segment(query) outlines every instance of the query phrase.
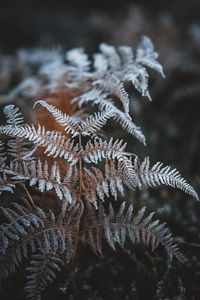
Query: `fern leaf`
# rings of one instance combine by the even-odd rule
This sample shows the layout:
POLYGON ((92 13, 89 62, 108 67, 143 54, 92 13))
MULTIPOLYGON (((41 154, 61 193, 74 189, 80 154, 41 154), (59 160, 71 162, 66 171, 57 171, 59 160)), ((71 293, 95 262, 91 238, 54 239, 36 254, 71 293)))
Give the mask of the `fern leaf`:
POLYGON ((7 124, 16 125, 23 123, 23 118, 20 112, 19 113, 19 108, 14 106, 15 105, 11 104, 6 106, 5 106, 3 111, 7 119, 7 124))
POLYGON ((88 135, 91 133, 93 133, 93 135, 96 131, 101 129, 107 122, 107 120, 113 117, 114 112, 111 110, 107 110, 99 112, 98 112, 93 115, 92 115, 84 121, 83 120, 80 126, 80 133, 83 135, 88 135))
POLYGON ((14 272, 17 266, 22 263, 22 258, 25 257, 26 259, 29 251, 33 253, 39 249, 43 251, 47 254, 52 252, 61 253, 67 252, 67 257, 71 257, 73 250, 73 239, 75 235, 74 225, 81 216, 82 212, 80 209, 80 205, 77 205, 68 210, 65 215, 61 214, 57 219, 53 212, 46 213, 40 207, 35 207, 35 210, 30 209, 30 207, 26 207, 15 204, 15 210, 7 208, 3 209, 4 216, 11 222, 1 225, 0 230, 0 251, 3 255, 2 266, 2 273, 6 278, 10 273, 14 272))
POLYGON ((27 294, 27 299, 37 300, 41 299, 41 292, 46 288, 48 283, 52 283, 56 277, 55 272, 60 271, 61 271, 60 266, 64 264, 57 253, 55 252, 47 253, 47 254, 40 250, 39 253, 35 254, 32 255, 30 265, 26 270, 30 275, 26 276, 28 281, 26 285, 25 290, 27 294))
POLYGON ((12 183, 8 182, 8 179, 5 172, 6 166, 6 159, 7 161, 6 153, 4 148, 4 144, 1 140, 0 142, 0 194, 5 191, 9 191, 9 192, 13 193, 13 188, 15 188, 15 185, 12 183))
MULTIPOLYGON (((79 101, 79 107, 91 101, 93 105, 98 105, 101 110, 109 110, 113 112, 113 118, 117 121, 119 122, 123 129, 128 130, 126 131, 134 136, 146 146, 145 137, 140 128, 140 127, 136 126, 131 119, 128 113, 129 112, 127 104, 128 98, 126 97, 128 97, 125 90, 118 91, 123 99, 123 97, 127 98, 121 101, 127 106, 126 113, 117 108, 108 97, 108 94, 104 92, 100 89, 92 89, 92 90, 84 94, 79 97, 74 98, 73 102, 79 101)), ((121 84, 119 88, 123 87, 121 84)))
MULTIPOLYGON (((59 198, 70 203, 72 202, 72 198, 70 192, 68 188, 64 183, 61 177, 58 164, 54 162, 50 169, 46 160, 43 165, 39 157, 38 159, 29 163, 28 164, 24 162, 21 164, 11 162, 9 168, 5 172, 10 175, 12 180, 15 182, 26 180, 30 181, 30 186, 35 186, 38 182, 38 187, 41 192, 44 192, 44 190, 50 190, 54 189, 56 192, 59 198)), ((66 177, 65 180, 66 182, 66 177)))
POLYGON ((80 120, 69 116, 70 115, 64 114, 59 110, 59 109, 54 106, 49 104, 45 101, 44 100, 40 100, 36 102, 35 101, 34 107, 38 104, 39 104, 46 108, 54 117, 58 124, 64 127, 65 127, 65 131, 68 133, 71 133, 73 136, 74 137, 79 134, 79 131, 77 129, 79 126, 80 120))
POLYGON ((169 229, 165 227, 165 224, 159 224, 159 221, 152 221, 153 213, 146 217, 144 217, 145 208, 142 208, 134 218, 133 213, 133 209, 131 204, 126 213, 125 210, 125 203, 122 204, 117 214, 115 214, 114 209, 110 203, 108 215, 101 206, 99 214, 97 217, 93 207, 88 203, 88 208, 89 212, 87 222, 83 225, 85 226, 82 233, 84 241, 87 240, 91 245, 93 250, 98 253, 99 251, 101 254, 101 247, 99 247, 100 241, 99 241, 101 236, 104 235, 109 245, 115 250, 115 244, 117 243, 123 248, 127 235, 133 244, 142 243, 148 246, 151 246, 153 252, 161 243, 165 248, 171 260, 175 256, 181 263, 185 262, 185 258, 180 252, 177 245, 175 244, 169 229))
POLYGON ((88 55, 84 53, 84 49, 82 48, 74 48, 76 49, 69 50, 66 54, 66 58, 69 62, 71 66, 68 67, 68 71, 70 71, 69 73, 73 74, 76 76, 77 80, 87 75, 88 70, 89 72, 89 67, 91 63, 88 59, 88 55))
POLYGON ((101 43, 99 47, 100 50, 105 57, 106 59, 107 57, 108 66, 113 70, 119 70, 121 65, 121 61, 119 56, 115 48, 115 47, 112 46, 105 43, 101 43))
POLYGON ((192 186, 187 183, 185 179, 182 178, 180 174, 176 169, 172 169, 169 166, 163 167, 163 163, 157 162, 151 169, 150 166, 150 162, 149 157, 146 157, 140 166, 140 164, 138 159, 136 158, 134 162, 134 168, 136 173, 138 177, 138 186, 141 190, 142 186, 145 186, 150 187, 160 185, 162 184, 170 186, 174 188, 178 188, 189 194, 198 200, 199 200, 199 198, 196 192, 192 186))
POLYGON ((4 133, 12 137, 18 137, 26 139, 31 142, 35 144, 39 147, 40 146, 46 148, 44 152, 49 156, 57 157, 62 157, 73 164, 78 160, 76 156, 78 148, 77 146, 73 147, 74 142, 64 136, 60 132, 54 131, 45 131, 45 128, 40 126, 39 123, 37 130, 32 124, 31 126, 26 124, 25 126, 17 125, 14 126, 10 125, 0 126, 0 134, 4 133))
POLYGON ((158 57, 158 53, 156 52, 154 52, 154 48, 152 43, 150 39, 146 36, 143 36, 142 40, 140 44, 137 49, 136 60, 136 62, 147 66, 157 71, 164 77, 165 77, 162 66, 156 60, 158 57))

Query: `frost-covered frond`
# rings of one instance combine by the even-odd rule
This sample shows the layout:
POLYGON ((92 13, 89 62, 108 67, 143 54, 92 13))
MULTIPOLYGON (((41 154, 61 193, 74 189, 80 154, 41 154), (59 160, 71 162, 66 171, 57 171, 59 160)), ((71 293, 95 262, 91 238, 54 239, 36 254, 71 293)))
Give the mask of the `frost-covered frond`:
POLYGON ((9 182, 6 173, 5 175, 6 163, 7 158, 4 146, 4 144, 1 140, 0 142, 0 194, 5 191, 9 191, 9 192, 13 193, 13 189, 15 186, 14 184, 9 182))
POLYGON ((109 195, 113 196, 117 201, 117 196, 119 191, 121 195, 124 195, 124 189, 123 184, 125 180, 124 181, 123 175, 120 169, 116 167, 113 161, 110 161, 110 164, 107 160, 105 169, 105 177, 103 174, 101 170, 95 167, 91 167, 91 169, 84 168, 84 194, 86 201, 92 202, 96 208, 97 206, 98 199, 102 201, 104 201, 104 196, 109 197, 109 195))
POLYGON ((154 47, 151 41, 147 36, 143 36, 142 40, 137 49, 136 54, 136 62, 140 64, 145 65, 157 71, 164 77, 165 77, 164 72, 163 74, 163 69, 160 63, 156 60, 158 57, 158 53, 154 51, 154 47))
MULTIPOLYGON (((13 159, 18 161, 23 160, 30 160, 34 158, 32 156, 36 149, 37 148, 31 148, 31 143, 22 139, 18 137, 16 139, 12 139, 8 141, 7 145, 8 147, 7 154, 15 158, 13 159)), ((22 116, 20 112, 19 113, 19 108, 11 104, 11 105, 6 106, 3 111, 7 119, 7 124, 12 125, 19 125, 23 123, 24 121, 22 116)))
POLYGON ((47 254, 53 252, 66 254, 67 263, 73 251, 73 241, 75 233, 74 226, 80 217, 81 216, 80 205, 73 206, 71 209, 67 210, 65 215, 61 214, 61 216, 56 217, 54 213, 50 211, 49 212, 45 212, 40 208, 36 206, 34 209, 14 203, 14 209, 7 208, 3 208, 3 212, 9 223, 2 224, 0 228, 0 252, 2 256, 1 263, 1 276, 6 277, 15 271, 16 267, 21 264, 23 257, 27 259, 30 252, 33 253, 40 250, 47 254))
MULTIPOLYGON (((80 106, 85 102, 92 101, 94 104, 96 101, 101 102, 101 100, 109 101, 108 97, 117 96, 123 105, 123 111, 128 119, 130 119, 129 112, 129 103, 130 101, 127 93, 124 87, 124 83, 130 81, 139 92, 144 96, 147 96, 151 101, 151 98, 148 89, 148 79, 149 75, 145 67, 146 66, 151 67, 163 75, 162 66, 157 61, 158 54, 154 50, 153 45, 150 39, 144 36, 136 52, 136 57, 134 57, 132 48, 127 46, 120 46, 116 48, 110 45, 103 43, 99 45, 100 53, 94 55, 93 70, 89 72, 88 69, 85 75, 85 80, 91 82, 92 89, 90 89, 89 85, 80 97, 76 97, 74 101, 80 100, 80 106)), ((77 68, 73 68, 73 76, 80 79, 79 69, 77 68)), ((79 53, 75 50, 75 58, 79 53)), ((80 53, 80 61, 82 57, 80 53)), ((84 57, 84 61, 88 61, 84 57)), ((88 66, 86 62, 86 66, 88 66)))
POLYGON ((125 76, 123 80, 128 81, 132 82, 132 83, 138 92, 139 91, 142 95, 143 96, 147 96, 151 102, 151 97, 149 92, 148 89, 148 81, 149 75, 145 68, 143 66, 139 65, 135 65, 131 71, 127 71, 125 76))
POLYGON ((94 134, 102 128, 107 122, 107 120, 114 116, 114 112, 111 110, 106 110, 104 111, 103 111, 95 113, 85 120, 81 122, 80 128, 79 129, 81 134, 83 135, 87 135, 94 134))
POLYGON ((146 145, 146 139, 140 127, 136 126, 134 122, 128 118, 127 117, 124 113, 119 110, 115 118, 119 123, 122 127, 124 129, 129 133, 134 136, 141 142, 145 145, 146 145))
POLYGON ((12 139, 7 142, 8 149, 7 151, 8 155, 12 156, 14 162, 15 161, 20 161, 24 160, 25 161, 32 160, 34 159, 33 155, 35 151, 37 148, 37 146, 33 146, 31 142, 21 139, 12 139))
POLYGON ((113 95, 117 96, 119 98, 123 105, 124 111, 126 115, 129 118, 127 119, 131 119, 131 117, 129 115, 129 98, 128 94, 125 89, 124 86, 125 85, 121 82, 115 86, 112 91, 113 95))
POLYGON ((4 142, 2 141, 0 141, 0 169, 2 169, 4 167, 6 159, 7 159, 5 150, 4 146, 4 142))
MULTIPOLYGON (((154 50, 153 45, 148 37, 144 36, 136 52, 136 58, 134 59, 133 51, 130 47, 126 46, 119 46, 117 50, 112 46, 108 45, 104 43, 100 45, 100 51, 104 57, 104 61, 101 56, 101 62, 105 64, 105 68, 101 67, 101 74, 100 72, 100 68, 97 68, 96 83, 102 88, 110 93, 112 93, 113 88, 118 86, 126 81, 131 81, 137 90, 142 93, 142 95, 150 98, 148 88, 148 74, 144 66, 147 66, 152 68, 159 72, 163 75, 162 67, 157 61, 158 54, 154 50), (112 81, 113 81, 112 77, 115 77, 115 84, 113 85, 112 81)), ((129 102, 127 94, 126 96, 126 102, 129 102)), ((123 99, 122 95, 120 95, 119 99, 123 99)), ((119 87, 118 89, 118 96, 120 91, 119 87)))
POLYGON ((171 260, 175 256, 182 264, 185 260, 184 256, 180 252, 177 246, 174 242, 172 235, 169 230, 164 224, 160 224, 158 220, 154 221, 152 220, 154 213, 152 213, 146 217, 144 216, 145 206, 133 217, 133 208, 131 204, 125 212, 125 202, 123 202, 118 212, 116 214, 111 204, 110 204, 108 213, 106 214, 102 206, 99 207, 98 212, 88 203, 88 214, 85 220, 84 227, 82 231, 82 238, 84 242, 87 241, 93 249, 95 253, 102 253, 102 237, 106 237, 108 244, 115 250, 115 245, 117 242, 123 249, 127 236, 133 244, 143 243, 148 246, 151 246, 153 252, 157 248, 159 244, 163 245, 167 251, 171 260))
POLYGON ((112 69, 113 71, 115 70, 119 70, 121 66, 121 61, 119 56, 114 46, 109 45, 105 43, 101 43, 99 47, 99 48, 101 52, 107 59, 108 64, 108 68, 112 69))
POLYGON ((30 263, 28 268, 26 268, 26 272, 28 272, 27 280, 28 280, 27 284, 26 285, 25 290, 27 294, 27 299, 36 300, 42 299, 41 298, 41 292, 47 287, 48 283, 52 283, 54 280, 56 276, 56 272, 61 270, 60 268, 64 263, 56 252, 45 253, 45 252, 40 250, 38 253, 32 255, 30 263))
POLYGON ((59 198, 70 203, 72 202, 71 194, 68 188, 65 183, 67 179, 66 176, 63 179, 60 173, 59 164, 55 161, 50 167, 46 160, 44 165, 38 157, 37 160, 34 160, 29 163, 22 162, 20 165, 17 161, 16 163, 11 162, 9 168, 5 171, 10 177, 14 182, 29 181, 29 186, 34 186, 38 183, 38 189, 42 192, 51 190, 55 190, 55 191, 59 198))
POLYGON ((5 174, 1 175, 0 176, 0 194, 1 196, 2 192, 8 191, 12 193, 13 193, 13 188, 14 190, 15 186, 13 183, 8 182, 7 178, 5 174))
POLYGON ((101 74, 106 72, 108 68, 108 62, 106 57, 101 53, 97 53, 93 55, 94 62, 93 64, 96 74, 99 74, 101 77, 101 74))
POLYGON ((124 195, 123 181, 124 181, 123 175, 120 169, 115 164, 112 160, 110 161, 107 160, 105 168, 105 177, 104 175, 100 169, 95 167, 91 167, 91 169, 84 168, 83 192, 86 202, 92 203, 97 209, 99 200, 104 201, 104 196, 109 197, 109 195, 113 196, 117 201, 117 196, 119 191, 121 195, 124 195))
POLYGON ((77 79, 81 79, 82 77, 87 75, 87 72, 91 63, 88 59, 88 55, 84 53, 84 49, 82 48, 74 48, 76 49, 69 50, 66 54, 66 58, 70 64, 72 66, 68 66, 69 75, 73 75, 74 72, 77 78, 77 79))
MULTIPOLYGON (((91 180, 87 182, 89 186, 93 185, 94 189, 98 186, 102 184, 104 185, 103 190, 108 181, 110 185, 110 189, 112 194, 116 199, 117 195, 117 189, 123 194, 123 189, 122 182, 130 188, 135 189, 137 185, 137 176, 134 169, 131 158, 133 155, 130 153, 125 152, 126 142, 124 145, 122 140, 117 140, 115 141, 111 138, 109 142, 100 140, 94 140, 94 145, 90 140, 87 144, 84 151, 82 152, 82 156, 85 162, 90 163, 94 163, 96 164, 104 159, 106 160, 105 167, 105 176, 106 180, 99 174, 95 180, 94 178, 94 183, 92 183, 92 177, 93 175, 85 175, 88 181, 88 176, 91 177, 91 180), (96 180, 98 184, 96 186, 96 180)), ((108 195, 108 191, 106 187, 105 194, 108 195)), ((103 201, 103 197, 99 196, 103 201)))
POLYGON ((58 124, 64 127, 65 127, 65 131, 68 133, 71 133, 73 136, 74 137, 79 134, 78 127, 79 127, 80 119, 74 118, 64 113, 63 113, 57 108, 53 105, 48 104, 47 102, 43 100, 38 100, 40 101, 35 102, 34 107, 38 104, 39 104, 46 108, 54 117, 58 124))
POLYGON ((157 186, 162 184, 170 186, 174 188, 178 188, 191 195, 198 200, 199 200, 199 198, 196 192, 192 186, 187 183, 185 179, 182 178, 179 172, 175 169, 173 169, 169 166, 167 166, 163 167, 163 163, 159 162, 155 164, 150 169, 150 162, 149 157, 146 157, 142 163, 140 164, 138 158, 135 158, 134 165, 134 169, 137 175, 138 179, 138 184, 137 184, 140 189, 144 186, 151 187, 157 186))
POLYGON ((85 120, 81 120, 80 118, 74 118, 62 113, 61 111, 54 106, 53 105, 49 105, 46 101, 36 101, 35 105, 40 104, 44 107, 50 112, 52 113, 55 119, 58 123, 59 125, 64 126, 67 133, 71 133, 73 138, 74 137, 81 134, 82 135, 90 135, 91 133, 95 133, 96 131, 101 129, 101 127, 105 125, 108 119, 109 119, 114 116, 114 111, 111 109, 103 111, 100 111, 89 117, 85 120))
POLYGON ((129 115, 129 114, 122 111, 116 107, 113 103, 110 98, 107 98, 108 94, 101 91, 101 89, 92 89, 92 90, 84 94, 79 97, 74 98, 74 102, 78 101, 80 107, 84 104, 89 103, 87 102, 92 102, 92 105, 98 105, 101 111, 105 110, 109 110, 113 112, 113 118, 118 122, 119 122, 123 129, 124 129, 129 133, 134 136, 145 145, 146 145, 145 137, 140 128, 140 127, 136 126, 129 115))
POLYGON ((6 134, 12 137, 17 137, 28 140, 34 144, 38 147, 40 146, 46 148, 44 152, 49 156, 64 158, 64 159, 73 164, 77 161, 77 157, 78 146, 73 147, 75 141, 72 141, 65 136, 63 136, 60 132, 54 131, 45 131, 45 128, 39 124, 37 129, 32 125, 27 125, 27 124, 23 126, 19 125, 14 126, 10 125, 0 126, 0 134, 6 134))
POLYGON ((20 111, 19 113, 19 108, 14 106, 15 105, 11 104, 6 106, 5 106, 3 111, 7 119, 7 124, 15 125, 22 124, 23 122, 23 118, 22 116, 20 111))
POLYGON ((118 50, 121 56, 121 61, 123 65, 123 67, 128 67, 133 63, 134 57, 133 51, 132 47, 128 46, 118 46, 118 50))
POLYGON ((88 141, 88 142, 85 147, 85 149, 82 153, 82 156, 85 162, 90 163, 94 163, 96 164, 103 159, 119 159, 123 155, 127 157, 131 155, 125 152, 124 152, 126 145, 126 143, 123 144, 123 140, 116 139, 114 142, 112 137, 108 142, 104 141, 100 138, 95 140, 93 141, 95 142, 88 141))
POLYGON ((72 101, 72 103, 78 102, 79 109, 80 108, 81 108, 83 104, 87 104, 88 102, 92 102, 92 104, 99 104, 101 110, 110 108, 109 106, 109 102, 104 99, 107 99, 108 97, 108 93, 103 92, 101 89, 94 88, 90 90, 89 91, 84 93, 79 96, 74 98, 72 101), (102 106, 100 106, 102 100, 105 100, 105 105, 102 106), (107 108, 106 104, 108 104, 108 106, 107 108))

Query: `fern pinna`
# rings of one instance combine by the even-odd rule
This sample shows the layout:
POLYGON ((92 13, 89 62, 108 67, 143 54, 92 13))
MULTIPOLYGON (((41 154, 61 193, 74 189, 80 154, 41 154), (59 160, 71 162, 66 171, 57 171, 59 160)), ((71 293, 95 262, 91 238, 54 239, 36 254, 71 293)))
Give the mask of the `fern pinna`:
POLYGON ((153 220, 153 212, 145 217, 145 208, 140 209, 137 213, 133 213, 133 206, 123 202, 118 210, 114 209, 112 203, 113 199, 117 200, 123 196, 126 187, 133 190, 157 186, 163 184, 180 189, 198 199, 197 193, 181 176, 177 170, 166 166, 159 162, 150 167, 150 161, 148 157, 141 163, 135 153, 126 152, 126 144, 122 139, 106 136, 102 129, 110 119, 118 121, 122 128, 145 144, 145 137, 140 129, 133 121, 129 111, 130 103, 129 96, 125 89, 125 83, 130 82, 144 96, 151 100, 150 94, 148 90, 148 74, 145 66, 155 69, 164 76, 161 65, 156 60, 158 56, 149 38, 143 37, 142 42, 137 49, 135 57, 131 48, 127 46, 114 47, 106 44, 100 44, 100 53, 94 55, 92 62, 88 60, 88 56, 80 49, 70 50, 66 55, 67 63, 52 69, 51 65, 43 67, 42 72, 46 71, 48 82, 45 88, 55 92, 62 88, 70 91, 73 98, 72 103, 78 103, 78 110, 72 115, 63 112, 51 103, 51 99, 43 99, 35 101, 34 106, 37 112, 38 107, 47 110, 53 117, 61 130, 51 130, 39 124, 26 124, 18 108, 12 104, 5 107, 3 111, 8 124, 0 126, 0 132, 2 139, 0 146, 0 193, 9 192, 13 193, 14 202, 12 208, 2 206, 2 210, 5 220, 1 226, 0 238, 1 242, 1 280, 13 272, 25 259, 30 263, 26 270, 28 282, 25 289, 28 299, 39 299, 48 282, 52 282, 56 275, 64 263, 71 263, 71 269, 74 264, 78 241, 89 244, 95 253, 102 253, 102 238, 106 239, 108 244, 115 250, 116 244, 124 248, 127 236, 133 244, 142 243, 151 246, 153 251, 159 244, 165 246, 171 260, 174 255, 180 262, 184 262, 185 258, 178 249, 168 228, 157 220, 153 220), (23 198, 25 194, 24 204, 17 200, 15 188, 19 191, 23 198), (6 135, 12 138, 5 141, 6 135))

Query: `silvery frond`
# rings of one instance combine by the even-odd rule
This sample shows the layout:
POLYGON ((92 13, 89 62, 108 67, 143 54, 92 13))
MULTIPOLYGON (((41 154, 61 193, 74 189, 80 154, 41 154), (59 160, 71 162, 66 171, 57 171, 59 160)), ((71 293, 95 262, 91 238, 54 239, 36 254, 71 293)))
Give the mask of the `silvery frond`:
POLYGON ((7 124, 16 125, 22 124, 23 122, 23 118, 21 112, 19 112, 19 108, 12 104, 5 106, 3 110, 4 113, 7 119, 7 124))
POLYGON ((99 130, 106 124, 109 119, 113 117, 115 112, 114 111, 110 109, 111 110, 100 111, 96 113, 95 113, 85 120, 81 122, 81 124, 79 128, 81 136, 82 135, 87 135, 94 134, 99 130))
POLYGON ((187 183, 185 179, 181 177, 180 173, 175 169, 173 169, 169 166, 167 166, 163 167, 163 163, 159 162, 155 163, 150 169, 150 162, 149 157, 146 157, 142 163, 139 162, 138 158, 135 158, 134 163, 134 169, 137 175, 138 179, 138 183, 137 185, 141 190, 142 186, 151 187, 157 186, 162 184, 170 186, 174 188, 178 188, 182 190, 186 193, 189 194, 198 200, 199 200, 199 198, 196 192, 192 186, 187 183))
POLYGON ((138 211, 135 217, 133 214, 133 208, 131 204, 127 209, 124 201, 116 214, 111 203, 107 214, 101 204, 98 210, 98 215, 89 202, 88 204, 88 216, 81 233, 83 241, 87 241, 95 253, 102 253, 102 237, 106 238, 107 242, 112 249, 116 250, 115 244, 119 244, 123 249, 127 236, 133 244, 143 243, 144 244, 151 247, 153 252, 160 244, 167 250, 170 260, 175 256, 182 264, 186 261, 185 257, 181 253, 178 247, 175 243, 171 233, 164 223, 160 225, 159 220, 152 221, 154 213, 152 213, 145 217, 145 207, 138 211))
MULTIPOLYGON (((111 99, 107 98, 108 95, 106 93, 102 93, 100 89, 92 89, 92 90, 80 96, 75 98, 75 101, 80 101, 80 106, 89 102, 92 102, 92 105, 98 105, 101 111, 104 110, 109 110, 113 112, 113 117, 122 127, 124 129, 129 133, 134 136, 145 145, 146 145, 145 137, 140 128, 140 127, 136 126, 132 120, 129 114, 124 112, 116 107, 111 99)), ((125 93, 124 96, 126 97, 125 93)))
POLYGON ((27 299, 37 300, 41 299, 41 292, 47 287, 48 283, 52 283, 54 280, 56 276, 56 272, 61 271, 60 267, 64 264, 63 260, 61 260, 60 256, 55 252, 46 253, 42 250, 41 250, 31 256, 31 260, 27 269, 26 267, 26 272, 28 272, 27 279, 27 283, 25 289, 25 291, 27 295, 27 299))
POLYGON ((57 108, 53 105, 48 104, 47 102, 43 100, 38 100, 40 101, 35 102, 34 107, 38 104, 39 104, 46 108, 53 116, 59 125, 65 127, 65 131, 68 133, 70 133, 74 136, 78 135, 79 133, 78 129, 79 127, 80 119, 75 118, 63 113, 57 108))
POLYGON ((39 124, 37 130, 33 124, 29 125, 25 124, 24 126, 18 125, 13 126, 11 125, 0 126, 0 134, 4 133, 12 137, 17 137, 28 140, 34 144, 38 147, 40 146, 46 148, 44 152, 49 156, 58 157, 62 157, 66 160, 73 164, 77 162, 77 156, 78 146, 74 146, 74 141, 64 136, 60 132, 54 131, 45 131, 45 128, 39 124))
POLYGON ((163 72, 163 68, 160 63, 156 60, 158 57, 158 53, 154 51, 154 47, 151 41, 147 36, 143 36, 142 40, 137 49, 136 54, 136 62, 140 64, 144 65, 156 70, 158 72, 164 77, 165 77, 164 73, 163 72))
POLYGON ((65 56, 69 64, 67 67, 69 77, 75 77, 78 81, 82 79, 84 78, 82 77, 90 76, 89 68, 91 63, 88 58, 88 55, 84 53, 84 49, 82 48, 77 48, 67 51, 66 55, 65 56))
POLYGON ((130 154, 125 152, 124 150, 126 146, 126 143, 123 144, 123 140, 116 139, 114 142, 112 137, 108 142, 104 141, 100 138, 99 139, 95 139, 94 142, 90 141, 88 141, 82 153, 82 156, 85 162, 90 163, 94 163, 96 164, 103 159, 113 159, 111 160, 117 159, 123 155, 127 157, 131 156, 130 155, 130 154))
POLYGON ((58 254, 66 253, 66 257, 70 257, 72 253, 74 245, 73 244, 73 239, 75 234, 74 227, 74 222, 78 221, 82 213, 79 204, 66 211, 65 215, 61 214, 57 218, 52 211, 46 212, 36 205, 34 209, 26 202, 25 206, 14 203, 14 209, 6 208, 2 209, 4 215, 8 221, 8 223, 3 223, 0 227, 0 252, 4 260, 1 261, 1 275, 5 277, 14 272, 17 266, 22 263, 23 258, 27 259, 30 252, 34 253, 39 250, 46 254, 54 252, 58 254))
POLYGON ((61 177, 59 166, 55 161, 50 167, 46 160, 44 165, 39 158, 34 161, 34 160, 28 163, 23 161, 20 165, 18 162, 11 162, 9 166, 4 172, 9 175, 13 181, 17 183, 23 181, 29 181, 29 185, 32 186, 38 185, 38 189, 42 192, 51 190, 55 190, 58 197, 64 201, 71 203, 72 201, 71 193, 65 183, 66 181, 66 177, 64 183, 62 175, 61 177))

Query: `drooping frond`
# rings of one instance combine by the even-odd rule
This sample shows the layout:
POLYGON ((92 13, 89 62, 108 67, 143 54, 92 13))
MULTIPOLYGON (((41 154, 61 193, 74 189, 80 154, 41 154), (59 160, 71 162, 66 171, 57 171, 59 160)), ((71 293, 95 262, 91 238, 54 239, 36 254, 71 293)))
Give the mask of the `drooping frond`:
POLYGON ((106 214, 102 206, 99 207, 98 214, 90 204, 88 204, 88 215, 85 220, 84 227, 82 231, 82 238, 84 242, 87 241, 96 253, 102 253, 102 236, 105 236, 109 245, 115 250, 115 245, 117 242, 123 249, 127 236, 133 244, 143 243, 148 246, 151 246, 153 252, 160 244, 164 246, 171 260, 175 256, 182 264, 185 260, 184 256, 180 252, 177 246, 174 242, 172 235, 169 230, 164 224, 160 224, 158 220, 152 221, 154 213, 152 213, 146 217, 144 215, 145 209, 144 207, 133 217, 133 208, 131 204, 125 213, 125 203, 124 201, 116 215, 114 210, 111 204, 110 204, 108 213, 106 214))
POLYGON ((134 136, 146 146, 145 137, 140 128, 140 127, 136 126, 128 114, 122 111, 116 107, 110 99, 106 99, 107 95, 108 94, 104 93, 103 92, 101 96, 101 90, 95 89, 93 89, 87 93, 82 95, 79 97, 74 98, 74 102, 78 101, 80 107, 84 104, 89 103, 87 102, 92 102, 93 105, 98 105, 101 111, 104 110, 112 111, 113 113, 113 117, 122 127, 125 130, 129 133, 134 136))
POLYGON ((54 213, 50 211, 46 213, 41 208, 37 207, 34 209, 14 203, 14 209, 6 208, 2 209, 5 216, 10 222, 2 224, 0 228, 0 251, 2 258, 1 263, 1 276, 7 277, 9 274, 14 272, 17 266, 22 263, 22 259, 23 257, 27 259, 30 252, 33 253, 40 249, 47 254, 53 252, 66 254, 66 260, 70 259, 73 249, 73 241, 75 233, 74 226, 81 216, 80 203, 66 210, 65 216, 61 213, 57 218, 54 213))
POLYGON ((59 255, 55 252, 46 253, 41 250, 40 249, 39 253, 35 254, 32 255, 30 265, 26 270, 28 273, 27 279, 28 281, 26 285, 25 290, 27 294, 27 299, 36 300, 40 300, 41 298, 41 292, 47 287, 48 283, 52 283, 57 275, 55 274, 57 271, 61 271, 60 266, 64 264, 64 262, 60 259, 59 255))
POLYGON ((137 49, 136 54, 136 62, 140 64, 144 65, 156 70, 158 72, 164 77, 165 77, 164 72, 163 74, 163 69, 160 63, 156 60, 158 57, 158 53, 154 51, 154 47, 151 41, 147 36, 143 36, 142 40, 137 49))
POLYGON ((170 186, 174 188, 178 188, 191 195, 198 200, 199 200, 199 198, 196 192, 192 186, 187 183, 185 179, 182 178, 180 174, 177 170, 170 167, 169 166, 163 167, 163 163, 159 162, 155 164, 150 169, 150 162, 149 157, 146 157, 142 163, 140 164, 138 158, 135 158, 134 165, 134 169, 137 175, 138 179, 138 184, 137 184, 140 189, 144 186, 150 187, 155 186, 161 185, 162 184, 170 186))

